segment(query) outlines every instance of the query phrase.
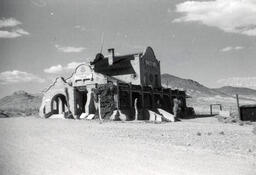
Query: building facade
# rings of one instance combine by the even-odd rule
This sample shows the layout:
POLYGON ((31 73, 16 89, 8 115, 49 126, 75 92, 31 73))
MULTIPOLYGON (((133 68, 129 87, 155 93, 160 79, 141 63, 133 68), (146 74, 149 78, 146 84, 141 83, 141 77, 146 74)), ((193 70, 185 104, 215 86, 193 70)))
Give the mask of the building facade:
POLYGON ((115 55, 114 49, 109 49, 110 55, 111 56, 105 57, 101 54, 97 54, 94 60, 90 65, 82 64, 77 67, 71 77, 67 79, 59 77, 55 81, 49 88, 45 90, 40 111, 40 116, 47 118, 54 114, 71 114, 74 118, 78 118, 99 112, 104 118, 108 118, 113 112, 115 110, 121 111, 126 116, 125 120, 130 120, 134 119, 135 109, 135 99, 137 99, 137 105, 139 112, 139 119, 146 120, 148 119, 147 110, 151 110, 153 111, 157 108, 161 108, 173 114, 173 101, 175 98, 180 100, 182 109, 185 110, 186 106, 186 95, 184 91, 172 90, 169 88, 163 88, 161 85, 161 78, 160 63, 157 59, 152 48, 148 47, 143 53, 139 53, 127 55, 115 55), (100 105, 100 113, 98 108, 96 107, 100 105))
POLYGON ((158 88, 161 87, 161 83, 160 62, 156 58, 153 49, 149 46, 143 53, 139 53, 127 55, 121 55, 123 56, 115 55, 114 49, 109 49, 110 55, 109 57, 98 56, 102 58, 94 60, 93 64, 95 72, 110 76, 122 81, 136 85, 151 86, 154 88, 158 88))

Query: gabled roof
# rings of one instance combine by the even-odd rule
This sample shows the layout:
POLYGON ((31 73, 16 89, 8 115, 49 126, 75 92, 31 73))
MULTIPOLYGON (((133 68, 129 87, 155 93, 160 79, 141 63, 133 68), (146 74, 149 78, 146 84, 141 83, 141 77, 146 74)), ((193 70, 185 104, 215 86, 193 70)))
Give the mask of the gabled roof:
POLYGON ((147 47, 144 51, 144 52, 137 53, 124 55, 114 55, 113 60, 113 64, 111 65, 109 65, 109 59, 108 57, 104 57, 101 53, 97 54, 93 62, 91 62, 91 65, 94 65, 94 71, 100 73, 110 76, 121 75, 131 74, 135 74, 135 70, 134 70, 132 65, 131 64, 131 60, 134 60, 136 55, 139 55, 139 58, 143 59, 149 55, 153 55, 153 58, 155 58, 155 55, 153 50, 151 47, 147 47))
POLYGON ((114 56, 113 59, 113 64, 111 65, 109 65, 108 60, 109 58, 107 57, 101 58, 93 61, 92 63, 94 66, 94 71, 100 73, 110 76, 118 75, 133 74, 135 73, 135 69, 134 71, 132 64, 131 66, 131 60, 133 60, 135 59, 134 54, 128 54, 130 55, 114 56))

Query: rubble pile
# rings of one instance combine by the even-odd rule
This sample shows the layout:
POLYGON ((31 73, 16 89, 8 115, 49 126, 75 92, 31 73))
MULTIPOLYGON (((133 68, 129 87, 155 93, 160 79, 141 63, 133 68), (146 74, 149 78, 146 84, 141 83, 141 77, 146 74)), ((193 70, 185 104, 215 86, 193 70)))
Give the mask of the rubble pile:
POLYGON ((219 115, 216 116, 219 122, 228 123, 238 123, 242 121, 240 120, 237 112, 232 112, 234 113, 231 113, 229 117, 227 117, 219 115))

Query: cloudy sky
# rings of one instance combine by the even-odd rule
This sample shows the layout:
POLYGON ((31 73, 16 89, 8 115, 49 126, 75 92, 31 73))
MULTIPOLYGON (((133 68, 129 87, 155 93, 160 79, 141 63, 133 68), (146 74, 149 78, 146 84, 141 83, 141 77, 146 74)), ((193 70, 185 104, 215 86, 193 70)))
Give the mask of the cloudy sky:
POLYGON ((68 76, 69 72, 73 70, 76 65, 94 58, 95 54, 100 51, 102 40, 104 38, 103 54, 107 48, 114 47, 119 54, 124 54, 142 51, 148 46, 152 46, 158 59, 161 60, 161 73, 169 73, 184 78, 190 78, 210 87, 219 87, 224 85, 243 86, 256 88, 256 0, 210 0, 190 1, 180 0, 104 0, 4 0, 0 0, 0 97, 7 95, 17 90, 22 89, 32 93, 39 92, 43 89, 59 75, 68 76))

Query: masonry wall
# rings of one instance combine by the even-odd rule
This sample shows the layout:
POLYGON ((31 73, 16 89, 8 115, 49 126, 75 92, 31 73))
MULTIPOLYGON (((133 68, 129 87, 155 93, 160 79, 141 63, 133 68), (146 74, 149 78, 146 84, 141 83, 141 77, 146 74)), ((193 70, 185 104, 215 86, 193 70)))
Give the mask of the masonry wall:
POLYGON ((135 58, 134 60, 130 60, 130 62, 135 72, 134 74, 118 75, 112 76, 115 78, 122 81, 136 85, 140 85, 141 81, 140 63, 140 60, 138 55, 136 56, 135 54, 135 58))
POLYGON ((161 87, 161 78, 160 63, 156 58, 152 48, 148 47, 145 52, 142 56, 140 60, 140 73, 141 85, 149 86, 150 85, 153 87, 157 88, 161 87))

